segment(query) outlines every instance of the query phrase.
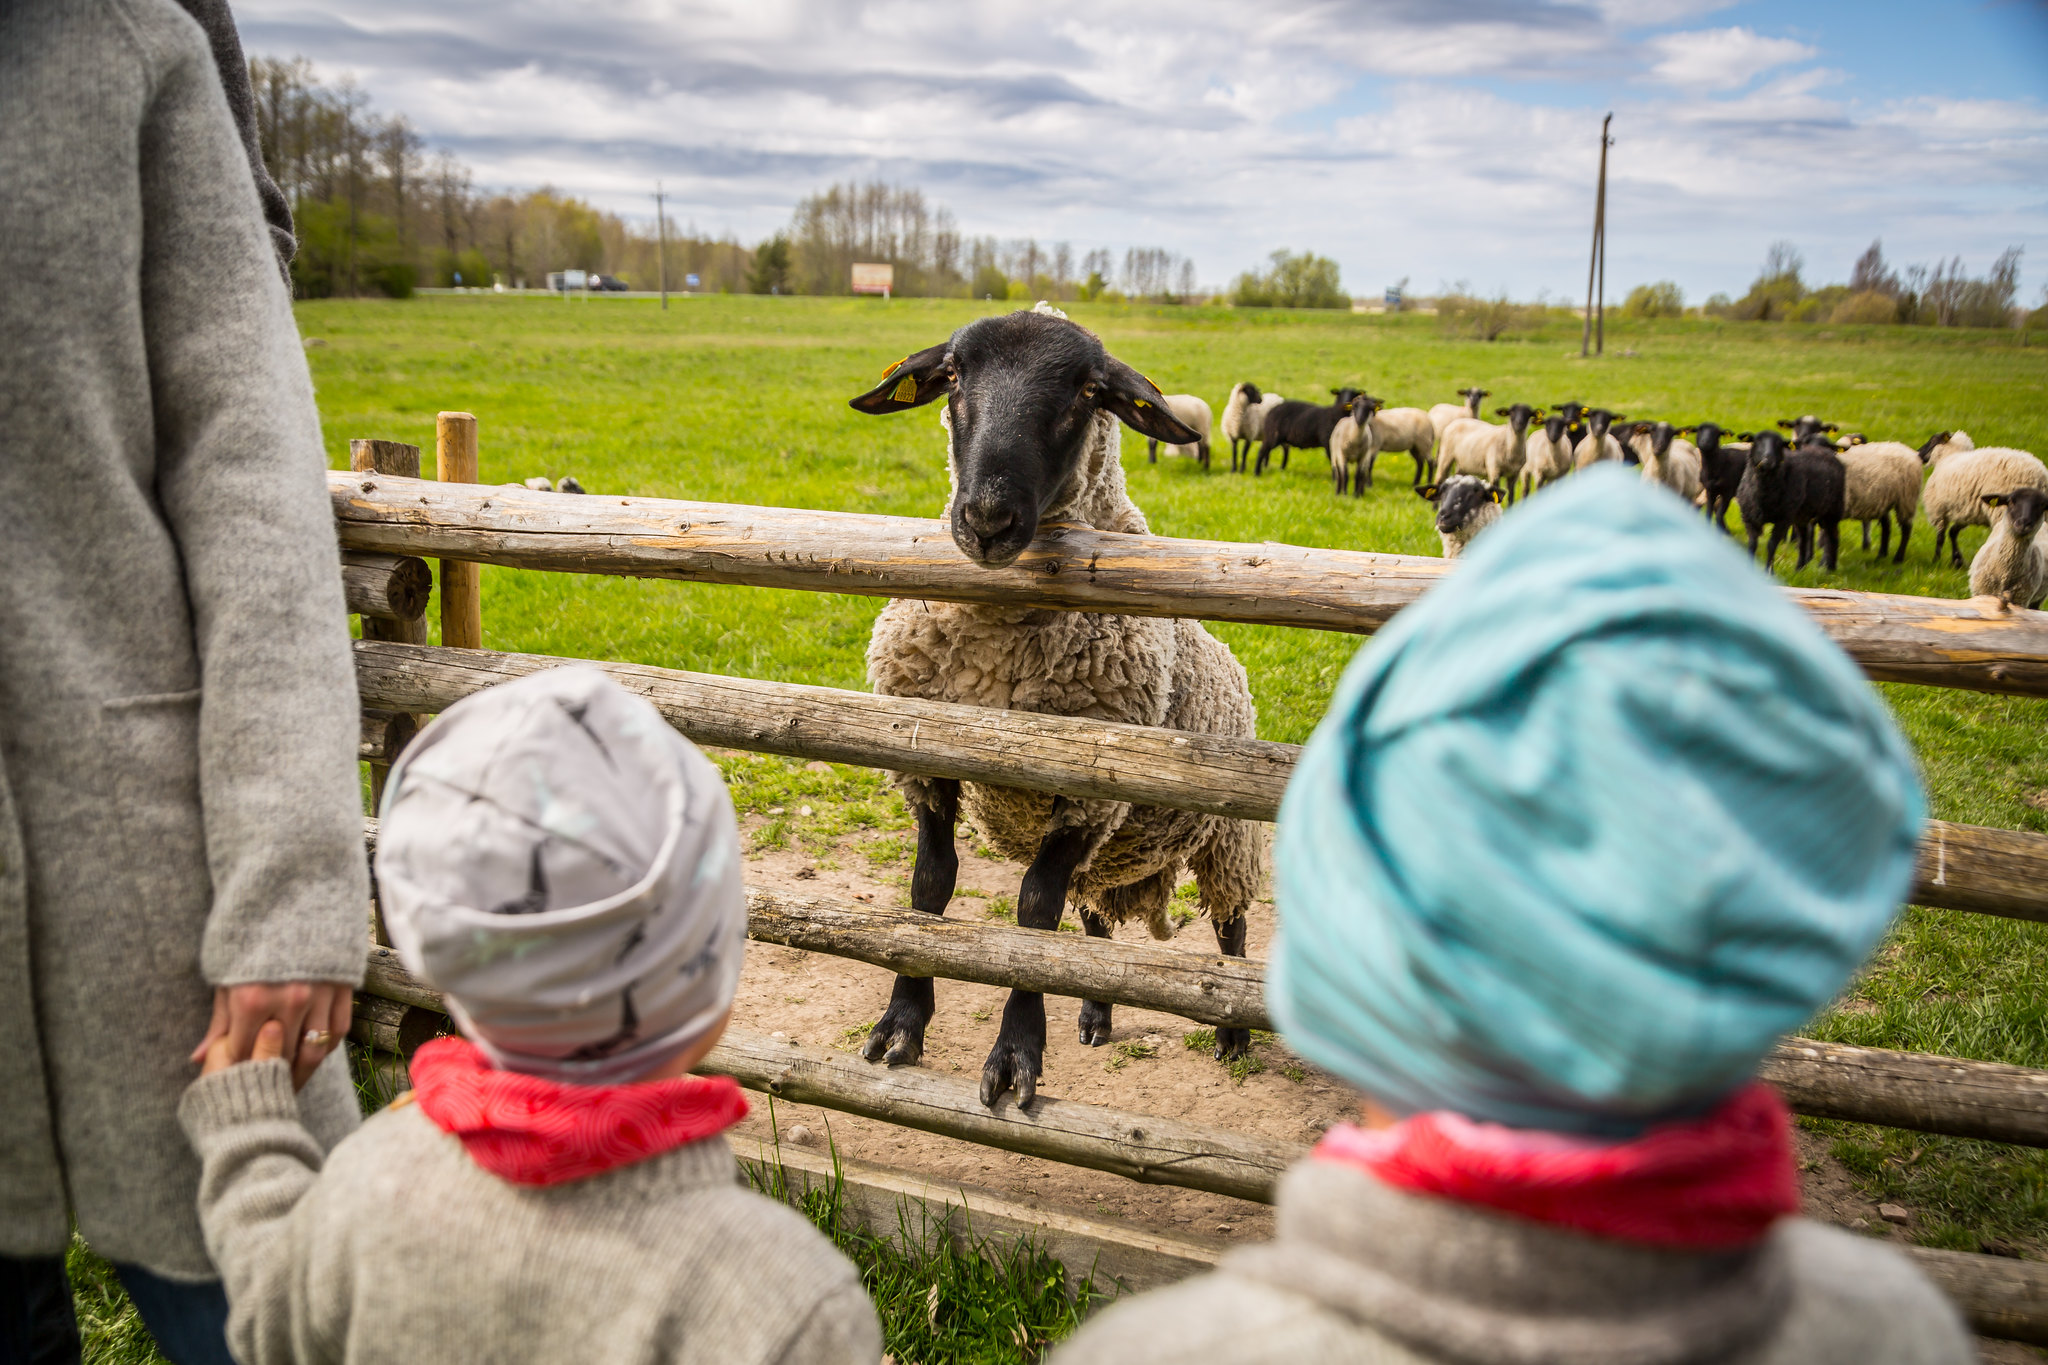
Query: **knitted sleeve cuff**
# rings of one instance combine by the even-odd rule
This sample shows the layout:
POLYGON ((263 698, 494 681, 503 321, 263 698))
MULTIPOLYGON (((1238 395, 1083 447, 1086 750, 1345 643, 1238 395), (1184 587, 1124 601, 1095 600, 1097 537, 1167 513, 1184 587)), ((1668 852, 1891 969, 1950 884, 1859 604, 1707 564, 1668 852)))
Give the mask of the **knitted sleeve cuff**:
POLYGON ((178 1112, 181 1123, 194 1146, 201 1146, 208 1137, 241 1124, 267 1120, 299 1122, 300 1113, 288 1063, 281 1058, 238 1064, 191 1082, 182 1097, 178 1112))

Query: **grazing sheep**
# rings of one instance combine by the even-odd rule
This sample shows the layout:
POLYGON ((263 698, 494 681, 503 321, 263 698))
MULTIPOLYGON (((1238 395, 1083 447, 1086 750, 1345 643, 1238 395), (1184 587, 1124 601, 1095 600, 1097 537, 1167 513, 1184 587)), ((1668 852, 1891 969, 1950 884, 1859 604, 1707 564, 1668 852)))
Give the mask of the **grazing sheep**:
MULTIPOLYGON (((1126 494, 1117 421, 1161 442, 1186 443, 1196 435, 1163 407, 1163 396, 1133 369, 1112 357, 1095 336, 1042 303, 1035 310, 981 318, 899 363, 877 387, 850 401, 855 410, 879 416, 943 399, 952 490, 945 514, 954 540, 969 562, 994 568, 1014 563, 1046 521, 1068 521, 1116 532, 1145 533, 1147 520, 1126 494)), ((866 666, 876 693, 1244 737, 1255 736, 1255 710, 1245 671, 1226 646, 1190 620, 897 599, 884 606, 873 627, 866 666)), ((1250 821, 909 774, 895 775, 919 828, 909 899, 914 909, 940 915, 953 894, 958 867, 953 829, 962 812, 1003 857, 1028 864, 1017 901, 1018 924, 1053 931, 1070 896, 1090 937, 1107 937, 1118 922, 1139 918, 1161 939, 1171 935, 1167 909, 1183 871, 1192 870, 1223 953, 1244 955, 1247 907, 1261 884, 1263 842, 1250 821)), ((979 1087, 985 1106, 1013 1088, 1021 1107, 1033 1102, 1042 1065, 1046 1018, 1042 994, 1013 990, 979 1087)), ((918 1062, 935 1000, 930 977, 898 976, 888 1008, 863 1046, 863 1057, 896 1065, 918 1062)), ((1082 1003, 1079 1037, 1090 1046, 1108 1042, 1112 1008, 1103 1002, 1082 1003)), ((1241 1055, 1249 1046, 1248 1030, 1217 1029, 1218 1057, 1241 1055)))
POLYGON ((1383 454, 1405 451, 1412 455, 1415 464, 1410 486, 1419 486, 1427 468, 1436 438, 1436 428, 1428 413, 1418 407, 1380 409, 1372 418, 1378 450, 1383 454))
POLYGON ((1634 423, 1628 443, 1640 459, 1643 480, 1667 487, 1689 503, 1696 503, 1701 497, 1702 458, 1697 446, 1677 435, 1678 429, 1667 421, 1634 423))
POLYGON ((1917 450, 1901 442, 1870 442, 1858 439, 1838 452, 1846 471, 1844 518, 1861 523, 1863 550, 1870 550, 1870 524, 1875 520, 1880 527, 1879 559, 1889 554, 1892 522, 1896 519, 1899 529, 1899 545, 1892 562, 1903 563, 1921 495, 1923 471, 1917 450))
POLYGON ((1990 525, 1990 509, 1982 500, 1986 493, 2006 493, 2023 486, 2048 490, 2048 468, 2030 452, 2000 447, 1975 448, 1965 433, 1955 433, 1949 441, 1938 443, 1929 451, 1930 470, 1921 494, 1921 507, 1936 536, 1934 562, 1939 564, 1944 538, 1948 539, 1951 567, 1963 568, 1959 545, 1961 529, 1970 525, 1990 525))
POLYGON ((1544 418, 1541 426, 1529 431, 1526 441, 1525 478, 1525 493, 1532 493, 1547 483, 1561 478, 1573 471, 1573 452, 1569 437, 1569 419, 1561 413, 1553 411, 1544 418))
MULTIPOLYGON (((1209 404, 1198 396, 1186 394, 1164 395, 1165 405, 1177 420, 1199 434, 1196 442, 1175 445, 1170 443, 1166 448, 1169 455, 1197 457, 1206 472, 1210 462, 1210 438, 1212 415, 1209 404)), ((1161 443, 1156 438, 1147 438, 1148 462, 1156 464, 1161 443)))
POLYGON ((1749 454, 1749 445, 1724 441, 1725 431, 1714 422, 1704 422, 1679 429, 1681 433, 1696 436, 1696 449, 1700 452, 1703 506, 1707 518, 1725 533, 1730 533, 1725 519, 1727 510, 1736 497, 1749 454))
POLYGON ((1373 469, 1380 451, 1377 432, 1373 418, 1381 400, 1362 395, 1353 400, 1349 412, 1336 425, 1330 438, 1329 451, 1336 495, 1343 496, 1349 479, 1355 497, 1362 497, 1365 488, 1371 485, 1373 469))
POLYGON ((1444 559, 1457 560, 1471 539, 1501 518, 1499 495, 1477 476, 1460 474, 1439 484, 1433 483, 1416 490, 1419 496, 1436 505, 1435 525, 1440 535, 1444 559))
POLYGON ((1220 425, 1221 435, 1231 444, 1232 472, 1239 472, 1249 461, 1252 448, 1261 439, 1266 416, 1285 400, 1278 394, 1264 394, 1255 384, 1246 382, 1235 385, 1225 406, 1220 425))
POLYGON ((1799 552, 1796 568, 1804 567, 1813 558, 1815 529, 1819 530, 1824 567, 1832 571, 1837 567, 1839 523, 1843 515, 1845 473, 1841 460, 1824 448, 1806 446, 1788 452, 1783 436, 1772 430, 1743 436, 1752 442, 1749 458, 1736 497, 1748 538, 1748 552, 1754 557, 1759 536, 1767 524, 1771 529, 1763 560, 1767 572, 1773 569, 1776 550, 1789 532, 1797 531, 1799 552))
POLYGON ((1253 472, 1257 476, 1262 474, 1274 449, 1281 451, 1281 469, 1287 469, 1292 449, 1322 449, 1327 453, 1331 433, 1360 391, 1349 386, 1331 389, 1334 401, 1328 405, 1319 405, 1303 400, 1287 400, 1274 407, 1265 417, 1259 450, 1253 472))
POLYGON ((1453 465, 1462 473, 1484 476, 1486 483, 1512 500, 1526 460, 1526 443, 1529 424, 1541 411, 1524 403, 1496 409, 1496 414, 1509 418, 1506 424, 1497 426, 1476 418, 1463 418, 1444 428, 1439 440, 1436 475, 1440 485, 1453 465))
POLYGON ((1586 434, 1577 441, 1574 452, 1574 469, 1584 469, 1598 462, 1610 460, 1628 462, 1630 453, 1611 433, 1610 428, 1622 415, 1598 408, 1585 411, 1587 426, 1586 434))
POLYGON ((1969 580, 1971 597, 1998 597, 2005 605, 2040 606, 2048 591, 2048 542, 2041 534, 2044 512, 2048 512, 2048 492, 2024 485, 2005 494, 1985 494, 1982 500, 1992 512, 1991 533, 1971 561, 1969 580))

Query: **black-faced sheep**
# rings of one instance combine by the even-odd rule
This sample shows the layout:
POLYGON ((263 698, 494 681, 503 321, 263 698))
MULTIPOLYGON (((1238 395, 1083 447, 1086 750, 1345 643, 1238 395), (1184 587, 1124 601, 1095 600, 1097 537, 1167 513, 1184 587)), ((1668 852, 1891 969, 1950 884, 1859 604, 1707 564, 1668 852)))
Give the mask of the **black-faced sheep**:
POLYGON ((1274 449, 1281 451, 1281 469, 1287 469, 1292 449, 1320 449, 1327 453, 1331 432, 1348 411, 1359 390, 1348 387, 1332 388, 1333 403, 1319 406, 1304 400, 1287 400, 1274 407, 1265 417, 1259 450, 1253 472, 1257 476, 1262 474, 1274 449))
POLYGON ((1421 497, 1435 505, 1434 525, 1440 535, 1444 559, 1458 560, 1473 537, 1499 520, 1502 515, 1497 492, 1489 488, 1483 480, 1473 475, 1457 475, 1439 484, 1433 483, 1416 490, 1421 497))
POLYGON ((1608 460, 1630 462, 1632 453, 1610 432, 1613 424, 1622 420, 1622 415, 1600 408, 1585 410, 1586 434, 1577 441, 1574 452, 1574 469, 1584 469, 1596 463, 1608 460))
POLYGON ((1381 409, 1373 415, 1372 422, 1379 453, 1384 454, 1405 451, 1412 455, 1415 464, 1410 486, 1420 486, 1436 440, 1436 428, 1428 413, 1421 409, 1412 407, 1381 409))
POLYGON ((1811 437, 1825 433, 1830 434, 1840 431, 1839 424, 1824 421, 1815 415, 1809 414, 1792 419, 1777 419, 1775 426, 1787 430, 1790 445, 1795 449, 1803 444, 1811 437))
POLYGON ((1789 532, 1797 532, 1799 552, 1796 568, 1805 566, 1813 558, 1815 530, 1819 532, 1824 568, 1836 569, 1844 495, 1845 472, 1840 460, 1826 449, 1806 446, 1788 452, 1783 436, 1773 430, 1743 436, 1751 442, 1750 454, 1736 497, 1747 534, 1749 554, 1756 555, 1759 536, 1767 525, 1771 529, 1762 562, 1768 572, 1773 568, 1776 550, 1789 532))
POLYGON ((2039 607, 2048 591, 2048 543, 2041 535, 2044 513, 2048 513, 2048 492, 2027 485, 2003 494, 1984 494, 1983 501, 1992 514, 1991 533, 1970 562, 1969 586, 1972 597, 1997 597, 2006 605, 2039 607))
POLYGON ((1363 394, 1353 400, 1348 413, 1333 429, 1329 445, 1329 452, 1336 495, 1343 496, 1349 479, 1355 497, 1362 497, 1365 489, 1371 485, 1374 465, 1380 452, 1377 429, 1373 419, 1381 401, 1363 394))
POLYGON ((1532 493, 1544 485, 1562 478, 1573 471, 1573 451, 1569 433, 1569 421, 1563 414, 1553 411, 1544 418, 1541 425, 1530 430, 1526 438, 1525 479, 1525 493, 1532 493))
POLYGON ((1990 524, 1990 509, 1982 500, 1985 494, 2009 492, 2022 486, 2048 490, 2048 468, 2030 452, 2000 447, 1975 448, 1965 433, 1958 432, 1930 449, 1927 457, 1930 469, 1921 494, 1921 509, 1935 532, 1934 562, 1939 564, 1944 538, 1948 541, 1951 567, 1964 567, 1958 543, 1964 526, 1990 524))
POLYGON ((1726 432, 1717 424, 1710 421, 1678 429, 1682 433, 1695 437, 1701 460, 1700 478, 1705 515, 1720 529, 1727 533, 1726 512, 1735 499, 1748 461, 1749 447, 1745 444, 1725 440, 1726 432))
POLYGON ((1436 439, 1440 441, 1443 432, 1452 422, 1466 418, 1479 418, 1481 414, 1481 400, 1492 392, 1477 386, 1467 388, 1456 390, 1464 401, 1460 404, 1439 403, 1432 406, 1428 413, 1435 431, 1436 439))
POLYGON ((1496 413, 1509 419, 1504 425, 1495 425, 1478 418, 1461 418, 1445 427, 1439 437, 1436 473, 1440 485, 1450 469, 1484 478, 1488 486, 1503 493, 1511 503, 1526 459, 1526 441, 1530 422, 1541 411, 1525 403, 1496 409, 1496 413))
MULTIPOLYGON (((1147 520, 1128 497, 1119 458, 1119 420, 1149 437, 1180 445, 1195 435, 1163 408, 1162 395, 1090 333, 1042 303, 1037 310, 980 318, 898 364, 876 388, 851 401, 857 411, 879 416, 942 399, 953 490, 945 513, 955 542, 971 564, 1008 566, 1029 546, 1042 522, 1058 519, 1113 532, 1145 533, 1147 520)), ((1256 734, 1253 701, 1244 670, 1227 648, 1194 621, 896 599, 880 611, 867 652, 867 672, 877 693, 1245 737, 1256 734)), ((1122 920, 1143 919, 1156 937, 1170 937, 1167 909, 1182 872, 1192 870, 1223 953, 1244 955, 1247 908, 1261 882, 1262 842, 1253 824, 1209 815, 905 774, 895 775, 919 828, 909 899, 914 909, 941 914, 954 891, 957 868, 954 828, 961 811, 1005 858, 1028 864, 1017 901, 1018 924, 1051 931, 1071 895, 1088 935, 1104 938, 1122 920)), ((1041 994, 1013 990, 979 1086, 984 1105, 1013 1088, 1020 1106, 1032 1103, 1042 1066, 1046 1016, 1041 994)), ((889 1006, 863 1046, 863 1056, 895 1065, 918 1062, 935 1002, 931 978, 898 976, 889 1006)), ((1099 1046, 1110 1039, 1111 1007, 1084 1001, 1078 1025, 1082 1042, 1099 1046)), ((1240 1055, 1250 1044, 1247 1030, 1217 1029, 1218 1056, 1240 1055)))
POLYGON ((1280 395, 1263 393, 1255 384, 1244 382, 1234 386, 1225 406, 1219 425, 1221 436, 1231 444, 1232 472, 1238 472, 1249 463, 1251 452, 1262 436, 1265 417, 1284 400, 1280 395))
POLYGON ((1641 461, 1643 480, 1667 487, 1689 503, 1696 503, 1701 497, 1702 456, 1696 446, 1678 435, 1678 429, 1667 421, 1634 423, 1627 443, 1641 461))
MULTIPOLYGON (((1169 444, 1166 451, 1170 455, 1196 457, 1206 472, 1210 463, 1210 440, 1212 413, 1209 404, 1198 396, 1186 394, 1164 395, 1164 401, 1169 411, 1184 425, 1197 433, 1198 441, 1177 445, 1169 444)), ((1147 438, 1148 462, 1156 463, 1161 443, 1155 438, 1147 438)))

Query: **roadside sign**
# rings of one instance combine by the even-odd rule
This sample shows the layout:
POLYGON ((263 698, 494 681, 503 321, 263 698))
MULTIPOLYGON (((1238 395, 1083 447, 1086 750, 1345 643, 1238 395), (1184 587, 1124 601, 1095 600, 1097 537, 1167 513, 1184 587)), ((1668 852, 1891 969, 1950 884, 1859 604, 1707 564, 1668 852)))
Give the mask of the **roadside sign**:
POLYGON ((852 292, 856 294, 880 294, 887 298, 893 290, 893 264, 878 264, 856 263, 852 265, 851 282, 852 292))

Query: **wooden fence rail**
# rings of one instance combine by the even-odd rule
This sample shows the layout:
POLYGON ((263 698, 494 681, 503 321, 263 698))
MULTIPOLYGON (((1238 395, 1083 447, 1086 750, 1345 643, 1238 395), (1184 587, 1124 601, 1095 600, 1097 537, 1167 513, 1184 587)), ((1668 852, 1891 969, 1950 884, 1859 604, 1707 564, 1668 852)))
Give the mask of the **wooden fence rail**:
MULTIPOLYGON (((403 712, 437 712, 485 686, 567 663, 590 663, 655 704, 674 727, 697 743, 1263 820, 1273 820, 1300 748, 1277 743, 655 668, 531 655, 453 650, 360 640, 356 645, 358 683, 364 705, 403 712)), ((1918 904, 2048 922, 2048 836, 1930 820, 1923 837, 1913 901, 1918 904)))
MULTIPOLYGON (((1015 564, 994 570, 967 562, 937 520, 638 498, 540 493, 514 486, 472 487, 334 470, 328 482, 344 548, 543 570, 663 578, 856 594, 1205 619, 1371 633, 1413 602, 1447 571, 1446 561, 1422 557, 1108 533, 1070 524, 1051 524, 1015 564)), ((2017 610, 1988 616, 1970 602, 1805 588, 1784 589, 1874 678, 2024 695, 2048 695, 2048 613, 2017 610)))

